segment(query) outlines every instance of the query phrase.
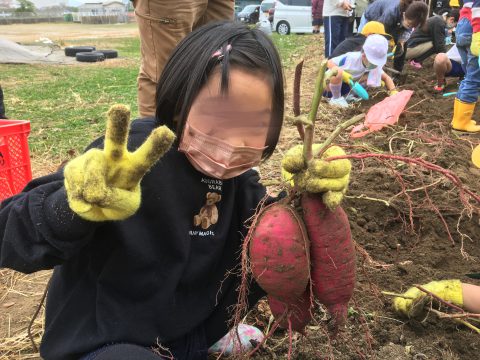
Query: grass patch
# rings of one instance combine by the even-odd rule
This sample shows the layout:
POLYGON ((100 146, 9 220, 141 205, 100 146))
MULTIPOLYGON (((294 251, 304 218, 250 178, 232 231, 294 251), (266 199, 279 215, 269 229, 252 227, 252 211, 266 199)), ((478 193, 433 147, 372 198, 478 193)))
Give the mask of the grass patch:
MULTIPOLYGON (((98 48, 117 49, 122 58, 94 64, 83 64, 72 66, 42 65, 10 65, 0 64, 1 82, 4 91, 7 116, 13 119, 26 119, 31 121, 32 130, 29 142, 33 158, 40 157, 57 161, 67 158, 71 151, 81 152, 92 140, 103 134, 105 127, 105 113, 113 103, 123 103, 129 105, 132 110, 132 117, 137 117, 137 92, 136 81, 140 59, 140 45, 138 36, 128 38, 108 38, 86 39, 75 41, 70 40, 64 45, 94 45, 98 48)), ((315 40, 311 35, 299 35, 281 36, 274 34, 273 39, 278 48, 284 66, 289 67, 302 56, 303 48, 315 40)))
POLYGON ((80 151, 90 142, 104 132, 105 126, 105 113, 113 103, 123 103, 129 105, 132 109, 133 116, 137 116, 136 109, 136 78, 138 71, 137 66, 121 67, 105 67, 100 63, 83 66, 34 66, 26 65, 16 66, 10 65, 0 67, 4 77, 7 114, 10 118, 19 119, 26 119, 31 121, 32 130, 29 141, 32 155, 51 158, 65 158, 70 150, 80 151), (13 87, 8 86, 14 75, 19 73, 27 75, 13 87))
POLYGON ((307 34, 294 34, 283 36, 273 33, 272 38, 280 54, 281 59, 284 67, 290 67, 294 65, 300 58, 304 56, 304 52, 303 49, 310 44, 319 41, 317 35, 307 34))

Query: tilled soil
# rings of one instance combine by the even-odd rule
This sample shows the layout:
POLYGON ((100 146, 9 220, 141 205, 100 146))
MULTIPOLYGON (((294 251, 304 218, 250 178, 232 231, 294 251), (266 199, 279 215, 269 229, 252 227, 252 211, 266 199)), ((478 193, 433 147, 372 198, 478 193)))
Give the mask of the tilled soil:
MULTIPOLYGON (((312 325, 307 327, 306 336, 294 335, 292 359, 336 358, 341 359, 477 359, 480 347, 478 334, 449 319, 438 319, 434 313, 426 311, 419 319, 406 319, 392 311, 392 296, 383 295, 380 291, 402 292, 415 284, 423 284, 429 281, 454 278, 473 283, 465 274, 479 271, 480 241, 479 202, 469 201, 477 207, 471 212, 460 202, 458 189, 443 176, 416 165, 408 166, 401 162, 385 162, 369 159, 363 161, 355 160, 349 192, 343 206, 349 217, 354 241, 371 257, 370 262, 363 253, 357 252, 357 285, 350 306, 348 324, 342 334, 330 343, 327 334, 328 315, 320 308, 312 325), (402 193, 402 181, 406 190, 402 193)), ((462 136, 450 131, 454 97, 443 97, 433 92, 434 77, 431 58, 421 70, 414 70, 407 65, 408 81, 402 88, 415 91, 398 124, 354 141, 346 133, 336 140, 350 153, 379 153, 424 159, 451 171, 469 188, 480 194, 480 170, 474 167, 470 159, 472 148, 480 142, 480 135, 462 136)), ((332 110, 324 101, 320 106, 316 129, 318 143, 326 138, 336 125, 361 112, 367 112, 370 106, 386 97, 385 90, 371 91, 371 99, 348 110, 332 110)), ((256 358, 266 359, 286 358, 289 346, 287 332, 279 329, 256 358)), ((306 59, 302 89, 305 93, 302 103, 309 104, 319 60, 313 55, 306 59)), ((286 149, 299 141, 294 127, 289 125, 284 132, 281 147, 286 149)), ((269 323, 269 313, 264 303, 250 317, 260 325, 269 323)), ((448 92, 458 89, 457 79, 449 79, 448 92)), ((312 54, 321 54, 321 48, 317 45, 312 48, 312 54)), ((266 166, 265 174, 277 173, 266 166)), ((294 73, 288 73, 287 79, 291 79, 294 73)))

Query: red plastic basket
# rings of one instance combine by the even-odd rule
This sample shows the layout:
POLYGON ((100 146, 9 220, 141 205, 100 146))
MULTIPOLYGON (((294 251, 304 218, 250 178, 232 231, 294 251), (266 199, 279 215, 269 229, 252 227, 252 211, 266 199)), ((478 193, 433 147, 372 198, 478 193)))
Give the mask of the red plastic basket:
POLYGON ((32 178, 28 142, 28 136, 30 132, 30 122, 19 120, 0 120, 0 201, 1 201, 21 191, 24 187, 32 178))

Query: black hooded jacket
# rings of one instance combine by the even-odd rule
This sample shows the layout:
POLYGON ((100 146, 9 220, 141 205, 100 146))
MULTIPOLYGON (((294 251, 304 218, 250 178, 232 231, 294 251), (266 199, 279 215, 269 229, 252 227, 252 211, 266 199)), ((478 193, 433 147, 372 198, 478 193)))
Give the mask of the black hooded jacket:
MULTIPOLYGON (((225 304, 224 297, 238 286, 238 277, 229 272, 238 268, 242 242, 247 230, 245 225, 266 193, 255 170, 251 170, 238 177, 223 181, 205 176, 194 169, 183 154, 173 148, 142 178, 142 205, 135 215, 124 221, 95 223, 81 219, 69 209, 65 190, 62 171, 31 181, 22 193, 4 201, 0 208, 0 266, 27 273, 54 268, 47 302, 45 332, 41 347, 41 356, 48 360, 75 359, 108 343, 126 342, 147 346, 174 341, 195 329, 215 312, 233 304, 225 304), (194 217, 200 214, 211 216, 212 206, 218 210, 218 223, 195 226, 194 217)), ((128 148, 133 151, 142 144, 155 126, 154 118, 132 122, 128 148)), ((92 146, 102 148, 104 140, 98 139, 92 146)))

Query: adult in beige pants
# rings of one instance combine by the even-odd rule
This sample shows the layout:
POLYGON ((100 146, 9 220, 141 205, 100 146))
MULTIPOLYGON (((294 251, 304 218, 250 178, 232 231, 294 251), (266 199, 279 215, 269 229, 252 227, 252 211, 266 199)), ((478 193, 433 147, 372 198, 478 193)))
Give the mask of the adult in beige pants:
POLYGON ((141 43, 141 64, 138 79, 138 102, 139 112, 142 117, 155 116, 155 98, 157 82, 165 64, 175 46, 191 31, 211 21, 228 20, 233 20, 234 12, 234 0, 134 0, 136 18, 139 28, 141 43))

